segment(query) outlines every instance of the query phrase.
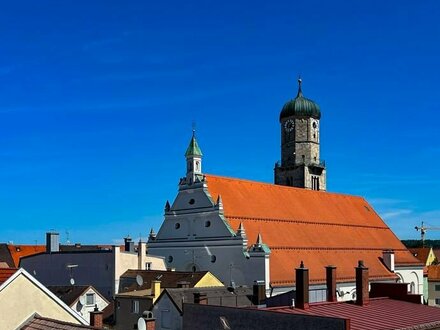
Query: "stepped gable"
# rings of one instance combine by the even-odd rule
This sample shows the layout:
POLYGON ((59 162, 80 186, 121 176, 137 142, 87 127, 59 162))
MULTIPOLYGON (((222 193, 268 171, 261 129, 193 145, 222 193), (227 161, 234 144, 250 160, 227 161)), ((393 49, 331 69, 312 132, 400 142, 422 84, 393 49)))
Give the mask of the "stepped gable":
POLYGON ((420 265, 420 261, 411 254, 363 197, 303 189, 211 175, 206 175, 208 190, 213 200, 217 200, 218 194, 222 197, 225 216, 232 228, 237 229, 242 221, 249 237, 256 237, 260 231, 271 251, 270 264, 271 281, 273 286, 287 286, 295 282, 291 272, 302 260, 310 268, 310 283, 325 283, 325 265, 337 265, 339 281, 354 281, 354 266, 360 258, 369 266, 371 280, 391 279, 397 276, 388 270, 381 260, 383 250, 394 250, 396 265, 420 265))

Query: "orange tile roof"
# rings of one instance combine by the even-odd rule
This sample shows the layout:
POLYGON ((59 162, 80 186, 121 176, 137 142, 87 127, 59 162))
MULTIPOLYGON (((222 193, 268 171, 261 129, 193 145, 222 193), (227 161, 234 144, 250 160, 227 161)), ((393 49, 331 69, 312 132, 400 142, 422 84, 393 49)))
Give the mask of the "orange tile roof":
POLYGON ((14 268, 0 268, 0 285, 2 284, 14 274, 18 269, 14 268))
POLYGON ((427 259, 428 259, 431 248, 426 247, 424 248, 411 248, 409 249, 412 254, 423 263, 426 265, 427 263, 427 259))
POLYGON ((439 281, 440 281, 440 265, 432 265, 428 266, 428 280, 439 281))
POLYGON ((14 245, 8 244, 8 248, 15 265, 15 267, 19 267, 20 259, 20 258, 47 251, 46 250, 46 246, 44 245, 14 245))
POLYGON ((325 271, 324 267, 331 264, 337 266, 338 281, 354 281, 354 267, 361 258, 370 270, 370 278, 374 279, 395 278, 394 274, 388 271, 381 261, 382 251, 390 249, 395 251, 396 264, 407 264, 422 265, 405 247, 367 202, 361 197, 295 188, 251 181, 206 175, 209 192, 215 201, 220 193, 222 198, 225 216, 234 230, 243 222, 250 246, 261 231, 263 241, 271 248, 270 269, 272 285, 277 286, 292 285, 294 278, 294 268, 299 266, 301 259, 310 270, 310 282, 322 284, 325 280, 325 271))

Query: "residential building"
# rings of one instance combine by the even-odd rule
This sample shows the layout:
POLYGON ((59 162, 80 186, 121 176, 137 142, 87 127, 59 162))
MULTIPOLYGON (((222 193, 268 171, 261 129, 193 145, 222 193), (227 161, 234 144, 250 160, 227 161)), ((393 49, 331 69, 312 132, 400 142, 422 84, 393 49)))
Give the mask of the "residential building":
POLYGON ((88 321, 90 318, 90 313, 95 311, 95 309, 102 311, 109 305, 109 301, 94 288, 90 286, 68 285, 70 286, 48 286, 47 288, 55 294, 59 298, 81 316, 88 321))
POLYGON ((17 329, 24 330, 70 330, 101 329, 103 328, 101 326, 97 327, 93 326, 80 325, 72 323, 39 316, 40 315, 36 314, 28 320, 17 329))
POLYGON ((70 249, 60 250, 59 237, 58 233, 48 233, 47 238, 46 251, 38 254, 23 257, 19 265, 31 273, 41 282, 46 286, 87 285, 91 285, 102 294, 105 298, 109 300, 118 292, 119 284, 119 278, 127 269, 145 269, 146 266, 164 270, 166 269, 163 257, 158 257, 147 254, 146 246, 146 242, 139 242, 137 252, 135 249, 134 242, 129 238, 125 238, 125 244, 123 249, 119 246, 86 248, 88 247, 73 247, 70 249))
POLYGON ((359 259, 364 259, 371 269, 370 281, 399 281, 408 284, 408 290, 414 293, 423 293, 423 265, 408 250, 364 198, 356 196, 326 192, 327 181, 325 167, 320 158, 319 106, 304 98, 300 83, 297 97, 283 108, 280 115, 281 145, 282 162, 275 167, 275 184, 271 184, 205 174, 202 169, 203 155, 194 133, 185 154, 186 162, 186 174, 179 182, 178 194, 172 203, 166 202, 164 211, 165 217, 158 233, 151 233, 148 243, 150 253, 165 256, 167 267, 182 271, 209 270, 225 284, 246 285, 251 286, 256 280, 265 282, 268 295, 275 295, 295 289, 296 281, 290 274, 295 265, 303 261, 313 270, 311 280, 312 301, 319 301, 325 298, 325 266, 337 263, 340 275, 338 282, 338 300, 350 300, 355 292, 355 279, 352 273, 352 266, 359 259))
POLYGON ((170 288, 164 289, 159 297, 154 304, 153 313, 156 319, 156 329, 159 330, 173 329, 178 330, 183 328, 183 303, 191 303, 235 307, 248 307, 253 306, 253 292, 251 288, 238 287, 233 290, 223 287, 217 288, 170 288))
POLYGON ((0 303, 1 307, 0 320, 0 329, 17 329, 37 314, 43 317, 71 323, 78 325, 89 325, 89 321, 80 316, 49 290, 26 271, 23 269, 16 270, 11 276, 10 269, 0 269, 0 274, 8 273, 9 278, 5 279, 6 276, 0 276, 4 282, 0 284, 0 303))
POLYGON ((433 306, 440 307, 440 265, 431 265, 429 266, 428 267, 428 304, 429 306, 433 306))
POLYGON ((121 275, 119 293, 115 298, 115 329, 131 329, 141 317, 147 316, 148 320, 157 318, 156 312, 150 315, 147 312, 151 311, 155 302, 159 297, 162 291, 167 288, 204 288, 208 287, 213 288, 224 288, 223 284, 214 276, 209 271, 199 272, 158 271, 138 270, 130 270, 121 275))

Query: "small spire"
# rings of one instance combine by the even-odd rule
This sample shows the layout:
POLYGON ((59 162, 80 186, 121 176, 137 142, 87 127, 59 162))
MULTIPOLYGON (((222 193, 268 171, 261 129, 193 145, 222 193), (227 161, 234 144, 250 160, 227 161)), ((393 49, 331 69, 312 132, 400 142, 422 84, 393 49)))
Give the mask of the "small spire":
POLYGON ((165 212, 171 211, 170 210, 171 207, 169 201, 167 199, 165 207, 165 212))
POLYGON ((257 246, 261 246, 263 243, 261 234, 259 231, 257 238, 256 244, 257 246))
POLYGON ((237 236, 246 237, 246 234, 245 229, 243 223, 244 222, 240 222, 239 228, 238 229, 236 233, 237 233, 237 236))
POLYGON ((193 128, 191 141, 185 153, 186 158, 187 157, 194 156, 202 156, 202 153, 200 148, 198 145, 195 135, 195 128, 193 128))
POLYGON ((219 193, 216 203, 217 206, 221 206, 222 208, 223 205, 221 196, 219 193))
POLYGON ((149 238, 151 239, 155 239, 156 237, 156 233, 155 233, 153 228, 152 227, 149 234, 149 238))
POLYGON ((302 80, 300 75, 298 78, 298 90, 297 97, 303 97, 302 88, 302 80))
POLYGON ((305 268, 304 263, 301 259, 300 268, 305 268))

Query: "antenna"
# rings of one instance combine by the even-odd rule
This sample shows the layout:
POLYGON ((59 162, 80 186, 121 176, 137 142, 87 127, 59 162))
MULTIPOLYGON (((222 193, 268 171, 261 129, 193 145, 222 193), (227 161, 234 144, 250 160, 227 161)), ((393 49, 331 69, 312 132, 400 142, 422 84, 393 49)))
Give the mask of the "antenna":
POLYGON ((66 244, 69 245, 70 245, 69 232, 68 230, 65 231, 66 235, 66 244))

